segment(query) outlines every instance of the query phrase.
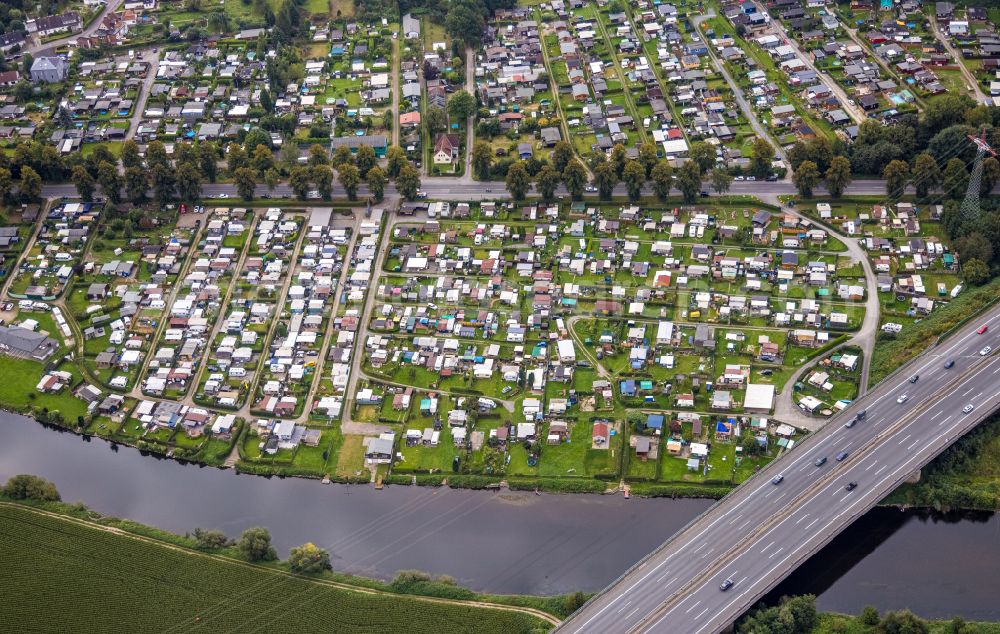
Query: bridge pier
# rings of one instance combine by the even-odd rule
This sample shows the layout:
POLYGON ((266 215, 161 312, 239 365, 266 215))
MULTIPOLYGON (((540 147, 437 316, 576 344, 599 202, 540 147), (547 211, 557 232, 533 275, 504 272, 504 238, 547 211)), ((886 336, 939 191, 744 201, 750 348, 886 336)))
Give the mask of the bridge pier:
POLYGON ((919 482, 921 478, 922 469, 917 469, 907 478, 906 483, 915 484, 919 482))

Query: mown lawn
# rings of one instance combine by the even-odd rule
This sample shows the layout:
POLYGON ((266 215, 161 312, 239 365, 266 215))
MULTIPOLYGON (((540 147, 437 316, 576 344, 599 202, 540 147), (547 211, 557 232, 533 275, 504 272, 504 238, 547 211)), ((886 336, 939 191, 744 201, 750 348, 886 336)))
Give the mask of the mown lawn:
MULTIPOLYGON (((78 415, 86 414, 86 406, 83 401, 73 396, 67 388, 58 394, 41 394, 34 389, 45 373, 43 365, 30 360, 12 358, 5 355, 0 357, 0 375, 4 376, 0 384, 0 404, 8 408, 23 411, 33 407, 60 411, 66 420, 75 419, 78 415)), ((65 363, 63 369, 74 372, 74 377, 78 379, 79 373, 65 363)))
POLYGON ((115 534, 87 525, 9 505, 0 507, 0 564, 3 568, 4 624, 9 631, 145 632, 166 630, 192 632, 250 631, 264 622, 272 632, 528 632, 543 625, 540 620, 524 614, 456 605, 437 604, 397 595, 363 594, 295 577, 286 577, 266 568, 246 566, 236 561, 206 557, 189 550, 115 534), (266 600, 248 600, 247 590, 266 591, 266 600))

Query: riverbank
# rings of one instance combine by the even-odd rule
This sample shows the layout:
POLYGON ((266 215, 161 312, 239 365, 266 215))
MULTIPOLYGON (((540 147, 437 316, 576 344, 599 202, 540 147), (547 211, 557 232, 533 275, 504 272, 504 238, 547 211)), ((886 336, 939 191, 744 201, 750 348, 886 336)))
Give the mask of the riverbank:
POLYGON ((324 631, 355 628, 373 624, 372 613, 385 631, 526 632, 555 625, 563 614, 576 608, 584 596, 532 597, 478 595, 446 581, 423 579, 411 574, 391 585, 330 572, 306 575, 292 574, 288 562, 251 563, 237 557, 232 547, 201 551, 194 540, 121 519, 101 516, 80 505, 0 499, 0 530, 6 536, 0 548, 7 623, 31 623, 52 631, 161 630, 166 623, 178 631, 241 629, 273 618, 278 631, 324 631), (271 601, 247 602, 245 593, 253 587, 267 595, 271 601), (151 599, 140 606, 138 594, 151 599))

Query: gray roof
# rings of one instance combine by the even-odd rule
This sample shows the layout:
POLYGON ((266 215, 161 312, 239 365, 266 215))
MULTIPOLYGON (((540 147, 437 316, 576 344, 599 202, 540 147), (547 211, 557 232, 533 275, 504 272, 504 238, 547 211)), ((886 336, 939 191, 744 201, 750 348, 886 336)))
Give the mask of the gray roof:
POLYGON ((41 333, 16 326, 8 326, 0 329, 0 350, 14 356, 26 357, 30 356, 40 360, 48 357, 58 347, 58 343, 53 339, 41 333))

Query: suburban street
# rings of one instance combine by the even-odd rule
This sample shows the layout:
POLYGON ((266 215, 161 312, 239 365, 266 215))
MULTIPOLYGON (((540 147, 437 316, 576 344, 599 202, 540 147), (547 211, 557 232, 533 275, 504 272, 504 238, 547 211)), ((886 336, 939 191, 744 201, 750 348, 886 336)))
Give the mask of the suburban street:
POLYGON ((802 442, 788 457, 777 460, 679 532, 556 629, 561 632, 661 632, 697 634, 722 631, 795 568, 975 424, 990 415, 1000 402, 997 376, 1000 366, 997 356, 979 354, 984 345, 999 346, 1000 308, 994 308, 896 372, 835 420, 844 423, 865 410, 867 417, 851 428, 835 423, 802 442), (719 585, 729 578, 733 586, 722 592, 719 585), (993 327, 986 334, 976 333, 982 324, 993 327), (853 491, 844 489, 850 481, 858 485, 853 491), (974 406, 970 413, 962 412, 967 403, 974 406), (784 478, 776 484, 771 481, 779 474, 784 478), (949 359, 955 366, 944 368, 949 359))

